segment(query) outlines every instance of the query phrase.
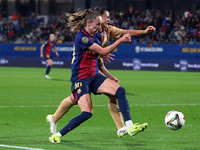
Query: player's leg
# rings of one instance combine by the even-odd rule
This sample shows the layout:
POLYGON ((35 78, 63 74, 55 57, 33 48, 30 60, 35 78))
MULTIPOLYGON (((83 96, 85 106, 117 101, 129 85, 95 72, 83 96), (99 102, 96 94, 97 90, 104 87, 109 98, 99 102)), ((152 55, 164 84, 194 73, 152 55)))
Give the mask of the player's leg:
POLYGON ((64 114, 68 112, 71 107, 75 105, 75 103, 73 101, 73 95, 72 95, 68 97, 63 100, 56 111, 53 116, 53 120, 56 122, 60 121, 58 120, 61 119, 64 114))
MULTIPOLYGON (((131 121, 130 111, 128 101, 126 98, 125 91, 125 89, 121 87, 112 80, 108 78, 101 84, 101 86, 97 89, 97 93, 104 93, 112 95, 117 97, 120 110, 124 118, 125 122, 129 121, 130 119, 131 121)), ((129 125, 128 127, 130 127, 129 125)))
POLYGON ((96 94, 97 93, 105 93, 113 95, 116 97, 117 97, 120 110, 122 114, 126 125, 128 130, 128 134, 131 136, 133 136, 142 131, 146 128, 148 124, 146 123, 141 125, 135 124, 133 125, 132 119, 131 119, 129 106, 128 101, 126 97, 126 92, 124 88, 122 87, 121 87, 112 80, 110 79, 106 79, 97 90, 96 94))
POLYGON ((50 59, 46 59, 47 64, 46 69, 45 77, 48 79, 50 79, 52 78, 48 76, 49 73, 51 69, 52 65, 52 59, 48 58, 50 59))
POLYGON ((118 130, 117 131, 117 136, 120 137, 124 137, 127 133, 127 129, 125 125, 124 124, 123 120, 122 115, 119 108, 117 98, 114 96, 107 94, 105 95, 107 95, 109 99, 108 106, 110 113, 115 123, 118 130))
POLYGON ((67 113, 72 106, 76 104, 73 101, 72 103, 72 98, 73 96, 72 95, 68 97, 63 100, 54 114, 55 115, 47 115, 46 120, 47 118, 47 122, 49 122, 50 128, 51 133, 53 134, 57 133, 57 123, 59 120, 60 119, 61 119, 64 114, 67 113))
POLYGON ((79 126, 79 125, 87 120, 92 117, 93 110, 92 105, 91 97, 89 93, 87 94, 83 94, 85 95, 81 96, 78 102, 78 104, 81 110, 81 114, 77 116, 70 120, 68 124, 57 133, 54 135, 53 135, 49 138, 50 142, 55 143, 60 143, 60 137, 64 136, 66 134, 70 131, 74 129, 79 126))
POLYGON ((122 115, 120 112, 118 105, 117 98, 114 96, 107 94, 105 95, 107 95, 109 99, 108 106, 110 113, 116 125, 117 129, 119 129, 123 127, 124 125, 122 115))

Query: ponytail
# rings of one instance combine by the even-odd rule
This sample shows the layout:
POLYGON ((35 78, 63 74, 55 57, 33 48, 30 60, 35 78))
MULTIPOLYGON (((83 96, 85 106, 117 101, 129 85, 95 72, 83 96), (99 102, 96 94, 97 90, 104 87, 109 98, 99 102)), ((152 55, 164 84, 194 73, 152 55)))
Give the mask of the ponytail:
POLYGON ((71 27, 72 32, 76 32, 76 33, 80 31, 86 27, 86 21, 88 20, 93 21, 93 20, 97 18, 95 17, 101 16, 98 12, 91 9, 86 9, 83 11, 79 11, 75 13, 69 14, 71 13, 66 13, 67 18, 68 16, 68 21, 67 26, 70 27, 71 27))

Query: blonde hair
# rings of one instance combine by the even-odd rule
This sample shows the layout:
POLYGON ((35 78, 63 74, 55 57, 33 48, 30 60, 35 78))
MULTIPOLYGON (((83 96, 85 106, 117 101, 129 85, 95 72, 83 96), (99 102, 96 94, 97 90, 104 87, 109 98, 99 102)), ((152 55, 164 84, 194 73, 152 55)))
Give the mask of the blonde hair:
POLYGON ((101 16, 100 13, 91 9, 87 9, 83 11, 79 11, 75 13, 69 14, 71 13, 66 13, 66 15, 68 18, 68 24, 67 22, 68 27, 71 27, 72 32, 76 32, 76 33, 80 31, 86 27, 86 24, 87 20, 90 20, 91 22, 97 18, 95 17, 101 16))

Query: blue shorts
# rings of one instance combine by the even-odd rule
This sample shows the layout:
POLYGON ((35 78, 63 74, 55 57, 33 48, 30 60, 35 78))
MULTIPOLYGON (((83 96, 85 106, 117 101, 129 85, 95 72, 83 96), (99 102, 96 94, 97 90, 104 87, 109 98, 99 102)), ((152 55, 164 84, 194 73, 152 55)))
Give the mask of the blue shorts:
POLYGON ((71 87, 72 93, 74 97, 74 102, 76 105, 80 97, 84 95, 84 94, 91 93, 91 92, 96 95, 97 90, 100 86, 107 78, 108 77, 103 76, 103 75, 99 73, 94 76, 90 78, 81 79, 74 82, 72 82, 72 86, 71 87))
POLYGON ((48 60, 48 59, 52 59, 52 56, 50 55, 45 55, 45 59, 48 60))

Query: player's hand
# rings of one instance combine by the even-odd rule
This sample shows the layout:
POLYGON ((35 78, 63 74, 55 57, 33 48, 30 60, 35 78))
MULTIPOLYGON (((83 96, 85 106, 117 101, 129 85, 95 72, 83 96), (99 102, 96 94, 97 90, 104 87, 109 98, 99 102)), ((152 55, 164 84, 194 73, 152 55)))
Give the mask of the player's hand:
POLYGON ((106 64, 107 63, 111 63, 110 59, 111 60, 114 60, 113 56, 114 58, 115 55, 110 53, 109 54, 105 56, 101 55, 101 58, 103 58, 106 64))
POLYGON ((157 29, 153 26, 148 26, 145 30, 146 35, 147 34, 151 32, 151 31, 155 31, 157 29))
POLYGON ((119 80, 114 76, 113 76, 109 77, 109 78, 117 83, 119 83, 119 80))
POLYGON ((59 57, 59 55, 60 54, 56 53, 56 56, 59 57))
POLYGON ((123 42, 131 42, 131 38, 130 34, 126 33, 128 34, 123 35, 121 38, 123 42))
POLYGON ((43 58, 45 56, 42 54, 40 54, 40 57, 43 58))

